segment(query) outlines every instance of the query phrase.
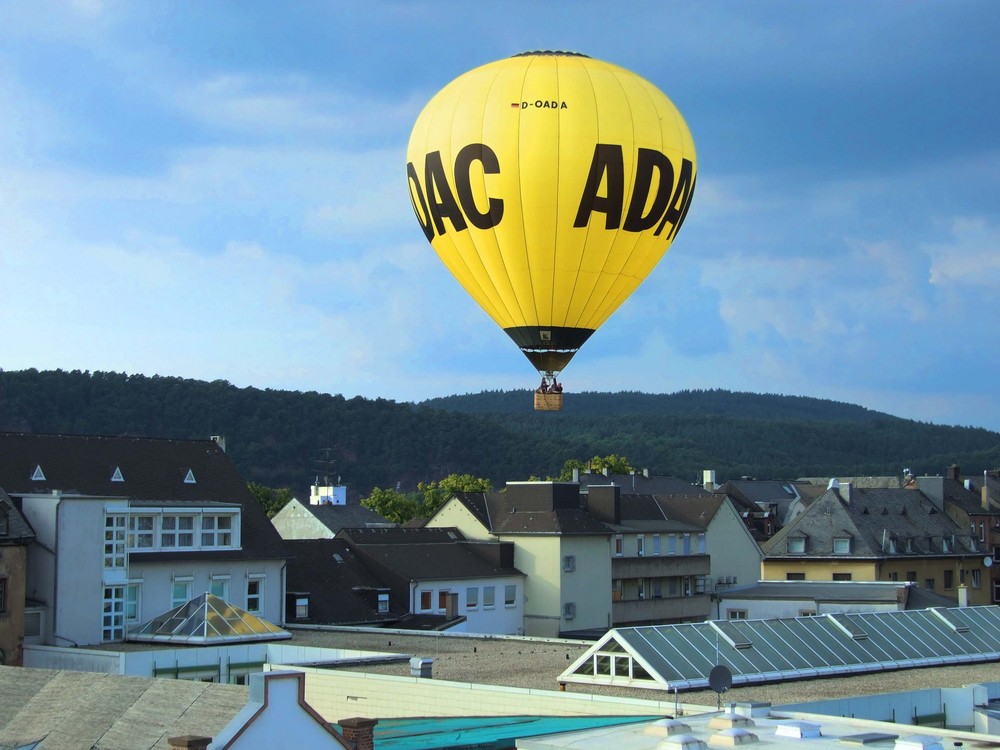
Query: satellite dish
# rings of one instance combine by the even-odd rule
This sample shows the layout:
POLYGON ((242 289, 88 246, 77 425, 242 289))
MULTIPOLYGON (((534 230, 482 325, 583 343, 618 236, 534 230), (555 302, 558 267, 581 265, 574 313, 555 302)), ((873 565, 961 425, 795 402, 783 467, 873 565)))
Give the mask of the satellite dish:
POLYGON ((988 568, 992 566, 993 564, 993 558, 990 556, 986 556, 983 560, 983 565, 988 568))
POLYGON ((728 690, 732 685, 733 678, 731 670, 727 667, 723 665, 717 665, 710 671, 709 678, 709 685, 711 689, 720 695, 728 690))

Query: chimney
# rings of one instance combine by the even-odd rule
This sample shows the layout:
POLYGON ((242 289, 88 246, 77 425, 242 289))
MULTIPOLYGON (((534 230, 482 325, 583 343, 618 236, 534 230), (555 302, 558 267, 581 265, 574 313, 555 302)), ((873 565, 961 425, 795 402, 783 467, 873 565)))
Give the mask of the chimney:
POLYGON ((708 469, 703 470, 703 486, 706 491, 714 491, 716 488, 716 474, 714 470, 708 469))
POLYGON ((613 485, 590 486, 588 497, 588 511, 598 520, 616 525, 621 523, 621 508, 620 487, 613 485))
POLYGON ((572 481, 578 483, 579 483, 580 479, 580 468, 572 468, 572 481))
POLYGON ((349 746, 355 750, 374 750, 374 728, 379 720, 357 717, 339 720, 338 724, 341 728, 344 739, 349 746))
POLYGON ((969 594, 967 585, 963 584, 958 585, 958 607, 969 607, 969 594))
POLYGON ((852 482, 844 482, 839 484, 838 492, 845 503, 850 504, 852 499, 852 482))
POLYGON ((182 736, 171 737, 167 739, 170 750, 206 750, 211 742, 213 738, 195 735, 184 735, 182 736))
POLYGON ((960 466, 953 464, 946 468, 946 478, 951 480, 958 481, 960 477, 960 466))
POLYGON ((925 495, 932 503, 938 511, 944 512, 944 477, 936 476, 938 477, 917 477, 917 489, 925 495))

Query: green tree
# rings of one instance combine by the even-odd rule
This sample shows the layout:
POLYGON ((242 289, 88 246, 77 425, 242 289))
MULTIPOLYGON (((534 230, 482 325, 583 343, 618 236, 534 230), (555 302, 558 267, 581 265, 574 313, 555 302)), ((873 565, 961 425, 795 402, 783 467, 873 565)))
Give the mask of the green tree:
POLYGON ((390 521, 400 524, 405 523, 418 515, 420 504, 416 498, 411 495, 404 494, 392 489, 385 489, 378 487, 374 487, 368 497, 361 501, 362 505, 374 511, 390 521))
POLYGON ((248 488, 251 493, 264 510, 268 518, 272 518, 293 498, 293 494, 291 490, 287 488, 274 489, 254 482, 248 482, 248 488))
POLYGON ((586 462, 576 459, 570 459, 566 461, 558 478, 559 481, 568 481, 572 479, 574 469, 578 469, 581 473, 588 472, 598 473, 607 469, 609 474, 628 474, 635 470, 628 458, 615 454, 610 454, 606 456, 594 456, 591 460, 586 462))
POLYGON ((493 488, 490 480, 483 478, 478 478, 468 474, 452 474, 436 482, 418 483, 418 489, 423 495, 421 502, 420 513, 422 517, 429 517, 438 509, 456 492, 490 492, 493 488))

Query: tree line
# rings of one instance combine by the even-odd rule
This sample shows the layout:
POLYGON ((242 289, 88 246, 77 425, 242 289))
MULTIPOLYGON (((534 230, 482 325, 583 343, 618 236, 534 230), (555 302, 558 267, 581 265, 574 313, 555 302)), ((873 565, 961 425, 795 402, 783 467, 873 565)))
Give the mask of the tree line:
POLYGON ((103 372, 30 370, 0 371, 0 430, 194 439, 224 435, 229 455, 247 481, 307 498, 309 485, 319 476, 340 477, 353 500, 368 497, 374 488, 423 495, 423 489, 454 475, 480 478, 499 489, 509 480, 560 477, 569 461, 594 456, 626 456, 635 467, 700 483, 702 469, 714 469, 719 480, 743 477, 790 479, 802 476, 894 475, 908 468, 917 473, 940 474, 952 463, 971 473, 1000 466, 1000 434, 979 428, 935 425, 882 414, 857 406, 818 399, 717 391, 683 391, 675 394, 609 393, 568 393, 565 412, 534 413, 528 391, 490 392, 411 403, 331 394, 237 387, 227 382, 103 372))

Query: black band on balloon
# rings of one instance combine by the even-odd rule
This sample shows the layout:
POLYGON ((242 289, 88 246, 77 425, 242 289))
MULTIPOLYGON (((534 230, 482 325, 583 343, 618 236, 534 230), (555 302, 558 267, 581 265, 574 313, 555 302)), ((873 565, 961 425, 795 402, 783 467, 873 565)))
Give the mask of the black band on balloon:
POLYGON ((520 326, 503 329, 522 350, 567 350, 574 351, 580 348, 593 333, 594 329, 567 327, 520 326))

